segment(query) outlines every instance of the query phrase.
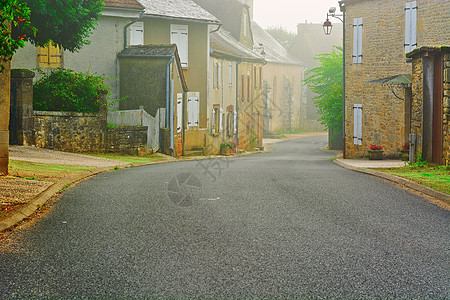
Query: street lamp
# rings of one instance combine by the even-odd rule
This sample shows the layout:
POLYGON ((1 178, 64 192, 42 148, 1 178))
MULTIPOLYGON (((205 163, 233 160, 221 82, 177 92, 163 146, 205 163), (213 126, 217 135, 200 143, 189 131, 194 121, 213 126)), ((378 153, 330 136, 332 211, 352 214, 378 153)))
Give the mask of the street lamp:
POLYGON ((329 16, 335 18, 339 20, 343 23, 343 158, 346 159, 345 144, 346 137, 345 128, 345 3, 342 1, 339 2, 341 14, 336 14, 336 7, 331 7, 328 12, 326 20, 323 24, 323 27, 325 35, 331 35, 332 25, 329 20, 329 16))

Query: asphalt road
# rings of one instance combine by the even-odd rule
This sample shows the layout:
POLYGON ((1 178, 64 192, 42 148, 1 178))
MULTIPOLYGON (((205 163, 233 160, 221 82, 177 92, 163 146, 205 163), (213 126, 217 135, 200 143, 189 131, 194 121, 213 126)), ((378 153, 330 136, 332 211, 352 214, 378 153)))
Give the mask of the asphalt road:
POLYGON ((18 237, 22 251, 0 252, 0 298, 29 297, 74 298, 282 298, 449 298, 449 213, 419 197, 374 177, 342 169, 329 160, 332 155, 319 149, 325 145, 326 136, 281 142, 271 152, 230 159, 179 162, 127 169, 97 176, 66 192, 49 215, 30 230, 18 237))

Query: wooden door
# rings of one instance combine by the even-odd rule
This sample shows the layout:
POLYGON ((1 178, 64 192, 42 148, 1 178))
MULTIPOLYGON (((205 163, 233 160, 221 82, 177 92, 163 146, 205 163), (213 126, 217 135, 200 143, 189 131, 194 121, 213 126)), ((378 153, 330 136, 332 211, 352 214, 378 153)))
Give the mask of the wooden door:
POLYGON ((433 95, 433 122, 432 145, 432 162, 440 164, 442 163, 442 132, 443 134, 442 119, 443 115, 442 102, 443 92, 442 88, 443 82, 443 55, 436 55, 434 61, 434 72, 433 95))

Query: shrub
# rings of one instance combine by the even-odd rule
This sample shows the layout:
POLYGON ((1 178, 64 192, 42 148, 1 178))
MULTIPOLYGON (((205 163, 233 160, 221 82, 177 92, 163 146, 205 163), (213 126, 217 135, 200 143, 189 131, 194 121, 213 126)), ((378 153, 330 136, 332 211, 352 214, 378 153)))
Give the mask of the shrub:
POLYGON ((99 112, 99 99, 98 95, 101 90, 109 90, 109 86, 105 84, 103 78, 89 73, 80 73, 65 69, 56 69, 48 73, 42 73, 43 77, 33 85, 33 105, 35 110, 46 111, 99 112))

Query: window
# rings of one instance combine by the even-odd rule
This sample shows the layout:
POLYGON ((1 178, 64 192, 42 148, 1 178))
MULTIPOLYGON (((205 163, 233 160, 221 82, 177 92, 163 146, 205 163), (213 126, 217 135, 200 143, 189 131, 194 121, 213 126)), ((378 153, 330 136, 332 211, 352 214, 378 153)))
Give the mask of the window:
POLYGON ((247 101, 250 102, 250 91, 251 85, 250 81, 251 83, 250 75, 248 75, 247 78, 247 101))
POLYGON ((215 135, 220 133, 223 129, 222 121, 223 123, 222 117, 223 111, 218 104, 214 104, 213 107, 212 111, 211 124, 211 134, 215 135))
POLYGON ((217 80, 218 82, 217 75, 217 64, 215 61, 213 64, 213 87, 216 88, 217 86, 217 80))
POLYGON ((243 16, 243 34, 245 38, 247 35, 247 15, 244 11, 243 16))
POLYGON ((418 8, 417 5, 417 1, 406 2, 405 13, 405 53, 409 52, 413 50, 417 47, 417 12, 418 8))
POLYGON ((217 63, 217 85, 219 89, 221 87, 222 75, 222 65, 219 61, 219 63, 217 63))
POLYGON ((180 133, 182 128, 182 100, 183 96, 182 93, 178 93, 177 96, 177 133, 180 133))
POLYGON ((353 63, 362 63, 362 29, 363 27, 362 18, 356 18, 354 19, 353 28, 353 56, 352 54, 353 59, 353 63))
POLYGON ((233 105, 229 105, 227 108, 226 119, 226 132, 229 137, 231 137, 236 131, 235 125, 236 125, 235 115, 235 111, 233 111, 233 105))
POLYGON ((132 46, 139 45, 143 45, 144 43, 144 26, 143 22, 136 22, 130 26, 130 45, 132 46))
POLYGON ((38 47, 38 58, 39 68, 60 68, 61 66, 62 51, 58 45, 54 45, 51 41, 47 47, 38 47))
POLYGON ((362 104, 354 104, 353 108, 354 118, 354 135, 353 137, 355 146, 356 145, 362 145, 362 104))
POLYGON ((254 77, 253 81, 254 79, 254 89, 258 88, 257 87, 257 69, 255 65, 253 68, 254 77))
POLYGON ((260 65, 259 70, 259 88, 262 89, 262 68, 260 65))
POLYGON ((186 25, 176 25, 172 24, 171 27, 171 44, 176 44, 177 46, 179 57, 180 55, 181 64, 183 68, 187 68, 188 66, 188 26, 186 25))
POLYGON ((245 97, 245 77, 246 76, 242 75, 241 80, 241 100, 244 101, 245 97))
POLYGON ((188 95, 187 107, 188 111, 188 127, 195 127, 199 125, 199 97, 200 93, 198 92, 189 92, 188 95))
POLYGON ((229 75, 228 73, 229 77, 228 80, 229 82, 228 83, 229 87, 232 87, 233 69, 232 63, 229 63, 229 75))

